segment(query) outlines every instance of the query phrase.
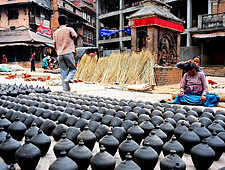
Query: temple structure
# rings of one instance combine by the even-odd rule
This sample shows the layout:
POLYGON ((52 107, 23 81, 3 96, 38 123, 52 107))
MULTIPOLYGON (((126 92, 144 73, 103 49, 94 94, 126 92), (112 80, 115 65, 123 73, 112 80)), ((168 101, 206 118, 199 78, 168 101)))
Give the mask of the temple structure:
POLYGON ((171 6, 168 5, 160 1, 154 0, 145 0, 143 3, 144 7, 139 10, 128 17, 129 21, 129 25, 131 28, 131 50, 137 52, 142 51, 140 50, 146 49, 150 50, 154 55, 155 63, 159 65, 168 66, 172 66, 176 64, 180 59, 180 33, 185 31, 183 25, 183 21, 175 16, 170 12, 171 6))

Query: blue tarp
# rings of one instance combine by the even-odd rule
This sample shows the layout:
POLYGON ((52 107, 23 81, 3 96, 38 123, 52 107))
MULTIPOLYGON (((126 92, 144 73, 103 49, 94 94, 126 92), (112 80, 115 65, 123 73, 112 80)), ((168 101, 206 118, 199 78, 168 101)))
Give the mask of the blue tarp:
POLYGON ((201 93, 191 94, 186 94, 181 97, 177 96, 176 97, 174 100, 175 101, 169 102, 172 104, 183 104, 198 105, 202 105, 208 107, 212 107, 216 105, 218 105, 218 103, 220 99, 220 98, 217 94, 213 93, 209 93, 209 91, 206 95, 206 99, 207 98, 205 102, 200 101, 201 93))
POLYGON ((131 28, 126 28, 122 30, 112 30, 104 29, 100 29, 99 34, 101 37, 105 37, 113 35, 121 31, 125 32, 126 33, 131 34, 131 28))

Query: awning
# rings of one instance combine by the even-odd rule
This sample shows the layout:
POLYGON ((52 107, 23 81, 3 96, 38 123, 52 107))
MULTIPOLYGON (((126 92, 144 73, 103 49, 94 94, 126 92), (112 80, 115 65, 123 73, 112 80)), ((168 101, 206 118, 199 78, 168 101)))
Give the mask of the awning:
POLYGON ((2 43, 1 45, 0 43, 0 47, 11 46, 32 46, 37 47, 46 46, 43 44, 39 44, 41 43, 36 44, 28 43, 2 43))
POLYGON ((133 23, 133 27, 137 27, 146 26, 155 25, 161 27, 170 29, 180 32, 184 32, 185 30, 183 26, 183 25, 172 22, 162 19, 155 17, 147 17, 149 18, 145 18, 133 20, 134 24, 133 23))
POLYGON ((225 32, 216 32, 212 33, 204 34, 205 33, 200 34, 198 33, 193 35, 194 38, 208 38, 221 37, 225 37, 225 32))

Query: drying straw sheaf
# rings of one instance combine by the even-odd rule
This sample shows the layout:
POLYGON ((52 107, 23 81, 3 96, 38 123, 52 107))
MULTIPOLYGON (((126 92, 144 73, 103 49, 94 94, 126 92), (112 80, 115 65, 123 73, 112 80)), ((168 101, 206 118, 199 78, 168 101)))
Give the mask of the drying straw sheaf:
POLYGON ((78 70, 74 78, 80 79, 86 81, 90 81, 100 83, 112 83, 116 81, 121 84, 142 84, 144 83, 155 84, 154 71, 154 60, 153 56, 150 51, 141 51, 143 52, 130 54, 128 53, 112 53, 109 57, 101 58, 97 61, 97 56, 91 57, 85 54, 78 65, 78 70))

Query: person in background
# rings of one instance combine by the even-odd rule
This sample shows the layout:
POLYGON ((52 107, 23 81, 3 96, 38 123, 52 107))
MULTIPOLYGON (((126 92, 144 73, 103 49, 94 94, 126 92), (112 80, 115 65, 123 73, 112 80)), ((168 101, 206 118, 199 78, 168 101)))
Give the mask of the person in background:
POLYGON ((206 78, 203 72, 200 71, 198 66, 194 63, 191 62, 187 64, 186 69, 188 71, 184 74, 181 85, 180 90, 180 91, 174 100, 174 101, 171 102, 171 104, 184 104, 201 105, 205 106, 210 107, 217 105, 220 99, 220 98, 217 94, 208 92, 208 88, 206 78))
POLYGON ((50 56, 43 55, 45 56, 43 60, 42 61, 42 68, 47 69, 49 67, 48 62, 49 59, 50 61, 50 56))
POLYGON ((206 77, 206 75, 201 67, 200 68, 201 62, 201 57, 196 55, 197 56, 194 56, 192 60, 189 60, 184 62, 180 62, 176 64, 177 67, 183 70, 182 74, 182 78, 187 71, 186 72, 186 68, 187 64, 192 62, 196 64, 196 65, 199 69, 200 72, 201 70, 204 74, 206 77))
POLYGON ((36 53, 34 51, 33 53, 30 60, 31 64, 31 72, 34 71, 35 71, 35 57, 36 53))
POLYGON ((3 64, 7 62, 7 58, 5 54, 3 54, 2 63, 3 64))
POLYGON ((60 27, 55 31, 53 35, 54 45, 56 51, 58 55, 58 58, 60 69, 62 81, 62 86, 64 91, 70 91, 70 88, 69 83, 73 83, 74 81, 74 76, 76 72, 77 68, 76 70, 74 55, 75 51, 74 40, 75 39, 77 38, 77 34, 73 28, 69 27, 67 27, 67 20, 68 20, 67 16, 63 15, 60 15, 58 19, 58 20, 60 27))

